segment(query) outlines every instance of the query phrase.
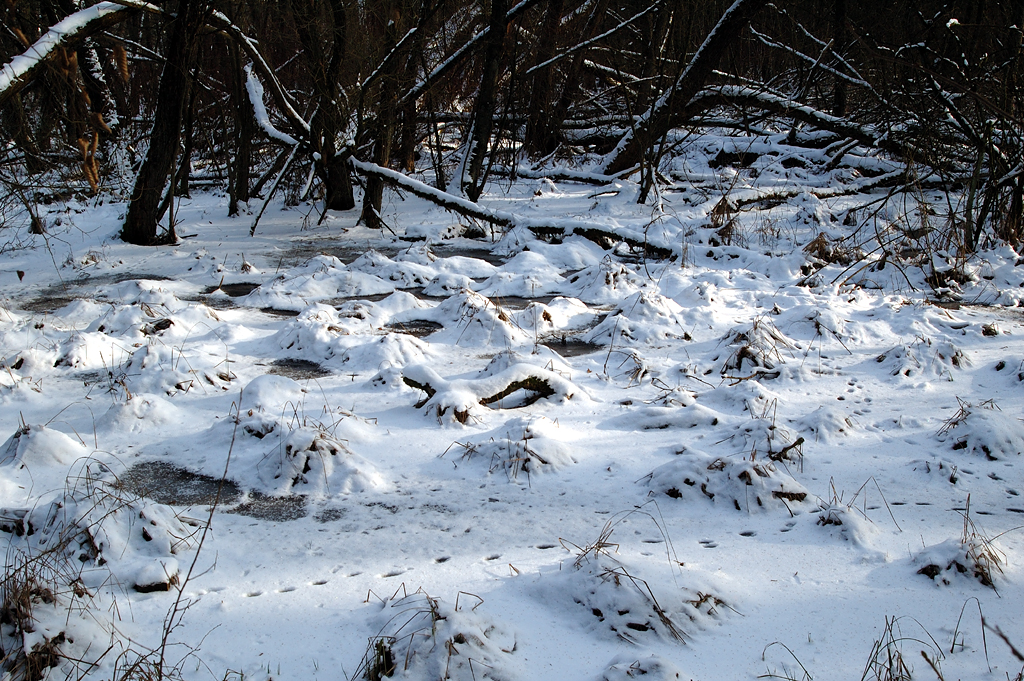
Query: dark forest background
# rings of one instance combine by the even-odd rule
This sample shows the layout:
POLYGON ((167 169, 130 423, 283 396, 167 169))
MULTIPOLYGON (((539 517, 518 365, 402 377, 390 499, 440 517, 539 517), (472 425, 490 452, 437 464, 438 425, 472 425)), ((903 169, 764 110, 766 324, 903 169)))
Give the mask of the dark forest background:
POLYGON ((27 211, 36 230, 46 229, 33 206, 67 195, 111 192, 129 201, 121 238, 140 245, 174 241, 174 198, 210 186, 227 187, 230 212, 257 211, 275 195, 287 202, 315 201, 321 211, 356 210, 369 227, 382 228, 380 209, 385 185, 398 185, 467 215, 488 217, 472 210, 489 179, 537 174, 599 184, 627 176, 639 182, 638 201, 646 201, 663 177, 658 166, 684 140, 711 128, 750 133, 788 131, 788 143, 826 150, 825 171, 855 147, 873 149, 905 164, 904 188, 927 183, 958 195, 954 225, 961 250, 972 253, 985 238, 1019 246, 1022 230, 1022 35, 1024 0, 854 2, 850 0, 633 1, 629 0, 190 0, 116 0, 88 6, 71 0, 6 0, 2 12, 0 122, 6 143, 0 168, 4 200, 27 211))

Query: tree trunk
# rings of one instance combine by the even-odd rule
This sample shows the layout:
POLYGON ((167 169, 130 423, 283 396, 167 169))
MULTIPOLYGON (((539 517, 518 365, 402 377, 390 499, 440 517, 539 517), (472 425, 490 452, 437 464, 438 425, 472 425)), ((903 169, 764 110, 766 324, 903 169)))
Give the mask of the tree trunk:
POLYGON ((753 16, 766 4, 768 0, 735 0, 716 25, 674 84, 642 115, 635 128, 626 133, 606 159, 602 169, 605 174, 614 174, 635 166, 640 163, 646 150, 650 149, 671 128, 675 110, 686 106, 690 100, 704 85, 721 60, 730 44, 735 41, 753 16))
MULTIPOLYGON (((844 55, 848 40, 848 34, 846 26, 847 18, 846 0, 833 0, 833 42, 832 49, 836 54, 844 55)), ((845 117, 847 108, 847 81, 842 78, 835 78, 833 89, 833 99, 832 114, 837 117, 845 117)))
MULTIPOLYGON (((553 133, 551 117, 554 106, 552 99, 552 66, 550 65, 537 71, 533 76, 525 135, 525 144, 528 155, 533 158, 545 157, 553 146, 551 138, 553 133)), ((536 63, 541 64, 552 58, 555 53, 564 4, 564 0, 551 0, 546 12, 539 37, 536 63)))
POLYGON ((248 202, 250 195, 250 173, 252 158, 252 139, 255 135, 254 114, 245 89, 243 65, 238 47, 233 41, 229 46, 234 75, 232 93, 235 117, 234 127, 235 135, 235 152, 231 177, 229 204, 229 216, 239 215, 239 202, 248 202))
POLYGON ((26 169, 33 174, 41 172, 45 169, 47 165, 40 155, 40 150, 32 136, 26 118, 22 100, 20 95, 15 95, 3 106, 2 114, 5 131, 10 135, 20 151, 24 154, 26 169))
POLYGON ((190 183, 191 161, 193 146, 194 124, 194 111, 197 92, 197 87, 191 87, 184 113, 183 147, 178 166, 175 192, 175 196, 190 198, 190 183))
MULTIPOLYGON (((385 63, 378 78, 376 102, 376 114, 372 125, 373 147, 373 164, 386 168, 391 165, 395 134, 398 123, 397 96, 401 72, 408 60, 402 56, 385 63)), ((380 217, 382 205, 384 184, 379 177, 371 175, 366 177, 366 182, 360 221, 370 229, 382 229, 384 224, 380 217)), ((386 51, 398 45, 401 11, 397 3, 392 5, 384 5, 384 17, 374 34, 380 36, 386 51)), ((408 104, 404 108, 408 117, 408 104)))
POLYGON ((486 179, 483 170, 493 128, 499 70, 504 50, 504 45, 507 22, 508 0, 492 0, 489 24, 489 31, 485 42, 483 71, 473 114, 472 132, 469 151, 469 179, 463 179, 463 188, 469 200, 476 202, 482 193, 486 179))
MULTIPOLYGON (((566 68, 561 92, 551 114, 545 123, 545 132, 539 136, 544 145, 537 148, 537 154, 546 155, 552 153, 557 147, 561 140, 561 126, 568 114, 569 109, 576 100, 576 95, 579 90, 583 64, 586 50, 579 50, 572 57, 569 64, 566 68)), ((581 40, 590 40, 595 36, 607 11, 609 0, 599 0, 588 18, 581 35, 581 40)))
POLYGON ((199 31, 203 24, 208 8, 206 0, 179 0, 177 15, 172 22, 170 39, 159 86, 156 113, 150 139, 150 146, 136 180, 121 236, 124 241, 138 245, 158 245, 157 225, 161 200, 179 146, 183 110, 188 90, 190 72, 195 59, 199 31))

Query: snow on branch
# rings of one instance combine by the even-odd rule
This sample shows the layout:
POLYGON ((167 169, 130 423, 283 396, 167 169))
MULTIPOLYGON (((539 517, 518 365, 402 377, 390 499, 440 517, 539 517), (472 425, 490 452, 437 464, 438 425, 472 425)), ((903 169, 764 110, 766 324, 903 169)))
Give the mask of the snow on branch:
POLYGON ((87 37, 125 20, 136 10, 142 10, 161 12, 160 8, 145 2, 101 2, 70 15, 53 26, 22 54, 16 56, 0 70, 0 107, 5 104, 32 80, 43 63, 56 53, 56 49, 74 44, 87 37))
MULTIPOLYGON (((437 189, 396 171, 350 157, 349 161, 354 169, 366 175, 373 176, 392 186, 409 192, 452 212, 488 223, 505 227, 524 227, 543 238, 562 237, 574 234, 592 241, 605 248, 624 242, 636 251, 662 258, 670 257, 674 252, 672 245, 625 228, 600 225, 569 219, 548 218, 540 221, 523 218, 511 213, 489 209, 465 199, 437 189)), ((593 178, 599 176, 582 174, 572 179, 577 181, 587 177, 593 178)))
POLYGON ((255 117, 260 126, 268 136, 294 147, 300 143, 292 136, 277 129, 270 120, 264 101, 264 90, 263 86, 253 72, 253 68, 251 64, 245 67, 247 93, 254 110, 255 117))
POLYGON ((517 221, 514 215, 501 211, 493 211, 465 199, 437 189, 393 170, 350 157, 350 162, 356 170, 370 176, 376 177, 388 184, 405 190, 419 197, 432 202, 452 212, 501 226, 513 226, 517 221))

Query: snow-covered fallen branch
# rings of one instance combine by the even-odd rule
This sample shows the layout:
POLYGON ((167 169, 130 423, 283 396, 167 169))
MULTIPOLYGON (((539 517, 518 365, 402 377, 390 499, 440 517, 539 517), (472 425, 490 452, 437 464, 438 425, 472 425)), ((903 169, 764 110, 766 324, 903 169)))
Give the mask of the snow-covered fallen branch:
POLYGON ((561 237, 575 234, 588 239, 607 249, 622 241, 632 248, 657 257, 670 257, 674 251, 669 245, 650 242, 636 235, 624 234, 607 227, 575 220, 555 219, 540 221, 525 219, 508 212, 492 210, 468 200, 440 190, 393 170, 350 157, 350 163, 355 170, 380 179, 389 185, 402 189, 455 213, 503 227, 521 226, 544 238, 561 237))
POLYGON ((527 364, 516 364, 497 374, 474 379, 446 380, 426 365, 419 364, 406 367, 401 372, 403 382, 410 387, 423 391, 428 396, 416 404, 416 408, 435 407, 438 418, 465 424, 469 419, 471 409, 478 405, 498 405, 518 391, 525 391, 526 397, 515 402, 516 407, 528 406, 541 399, 556 397, 566 400, 570 399, 579 392, 578 388, 571 382, 554 372, 527 364))

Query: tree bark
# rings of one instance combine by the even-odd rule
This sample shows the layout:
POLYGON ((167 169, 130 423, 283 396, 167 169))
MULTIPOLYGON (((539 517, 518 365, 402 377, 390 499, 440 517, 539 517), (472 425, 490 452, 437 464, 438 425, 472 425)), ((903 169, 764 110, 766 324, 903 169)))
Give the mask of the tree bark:
MULTIPOLYGON (((135 245, 154 245, 158 244, 157 229, 161 199, 177 153, 180 138, 183 109, 188 91, 190 72, 195 59, 199 31, 204 24, 209 7, 204 0, 179 0, 177 16, 171 23, 171 36, 159 85, 156 114, 150 138, 150 146, 135 183, 128 212, 121 233, 122 240, 135 245)), ((173 237, 173 228, 168 235, 173 237)))
MULTIPOLYGON (((552 95, 553 83, 552 65, 539 69, 533 76, 528 111, 528 118, 525 131, 525 144, 528 155, 534 159, 549 154, 549 149, 553 147, 552 140, 553 133, 551 117, 554 104, 552 95)), ((542 64, 552 58, 555 53, 564 4, 564 0, 551 0, 546 12, 538 39, 536 63, 542 64)))
MULTIPOLYGON (((838 54, 843 55, 848 42, 848 34, 846 25, 847 19, 847 13, 846 0, 833 0, 833 51, 838 54)), ((832 115, 839 117, 845 117, 847 109, 847 81, 841 77, 834 80, 832 115)))
POLYGON ((507 22, 508 0, 492 0, 488 34, 485 40, 483 72, 474 108, 469 152, 468 179, 463 178, 463 188, 469 200, 476 202, 482 193, 486 179, 483 172, 493 128, 499 70, 504 51, 504 45, 507 22))
POLYGON ((250 194, 250 173, 252 158, 252 139, 256 133, 253 109, 245 91, 245 77, 239 47, 232 42, 229 47, 234 76, 232 94, 234 101, 235 127, 235 153, 231 178, 229 202, 229 215, 233 216, 239 213, 239 203, 249 202, 250 194))
POLYGON ((719 21, 677 80, 641 117, 636 126, 623 136, 616 147, 604 161, 602 171, 606 174, 614 174, 637 165, 641 162, 644 152, 658 142, 672 126, 674 110, 685 106, 695 94, 701 90, 729 47, 736 39, 755 14, 766 4, 768 0, 736 0, 719 21))

